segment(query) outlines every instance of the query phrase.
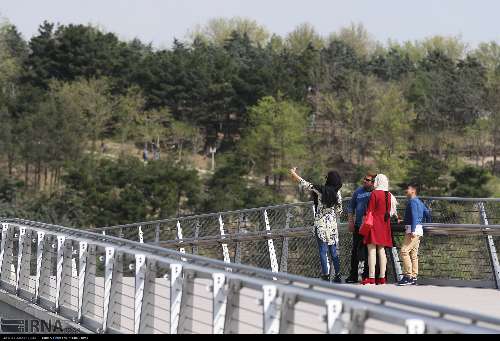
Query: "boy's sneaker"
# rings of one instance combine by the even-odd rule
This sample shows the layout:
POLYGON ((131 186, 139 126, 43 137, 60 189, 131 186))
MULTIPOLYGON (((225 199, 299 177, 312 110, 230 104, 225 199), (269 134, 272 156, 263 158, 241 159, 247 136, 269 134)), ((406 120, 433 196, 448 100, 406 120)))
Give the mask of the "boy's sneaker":
POLYGON ((413 282, 410 284, 415 286, 418 285, 417 278, 412 278, 411 281, 413 282))
POLYGON ((416 280, 414 285, 414 280, 411 277, 405 276, 396 284, 399 286, 404 286, 415 285, 416 284, 416 280))

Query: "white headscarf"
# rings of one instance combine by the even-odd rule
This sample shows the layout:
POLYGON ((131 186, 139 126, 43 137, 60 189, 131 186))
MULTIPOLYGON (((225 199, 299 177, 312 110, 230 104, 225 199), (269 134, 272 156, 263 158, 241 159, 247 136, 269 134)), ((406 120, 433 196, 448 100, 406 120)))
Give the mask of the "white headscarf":
MULTIPOLYGON (((375 190, 388 191, 389 191, 389 181, 386 175, 382 174, 378 174, 375 179, 374 186, 375 190)), ((391 206, 390 215, 392 216, 397 215, 397 207, 398 203, 395 197, 391 194, 391 206)))
POLYGON ((378 174, 375 179, 374 184, 375 191, 376 190, 389 191, 389 182, 388 177, 383 174, 378 174))

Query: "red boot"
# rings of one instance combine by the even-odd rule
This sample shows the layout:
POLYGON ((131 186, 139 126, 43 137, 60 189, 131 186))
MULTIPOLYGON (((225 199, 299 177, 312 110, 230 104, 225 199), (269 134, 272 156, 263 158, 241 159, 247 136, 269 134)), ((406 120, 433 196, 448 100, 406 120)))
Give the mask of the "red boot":
POLYGON ((363 285, 374 285, 375 283, 375 279, 373 278, 366 278, 360 283, 363 285))
POLYGON ((386 278, 377 278, 376 281, 376 285, 385 285, 387 283, 386 278))

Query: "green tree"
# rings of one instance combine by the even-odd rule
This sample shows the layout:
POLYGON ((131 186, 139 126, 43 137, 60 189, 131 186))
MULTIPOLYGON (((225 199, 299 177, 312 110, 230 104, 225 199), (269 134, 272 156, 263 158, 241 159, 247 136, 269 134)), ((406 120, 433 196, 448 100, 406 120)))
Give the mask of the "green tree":
POLYGON ((254 20, 238 17, 234 17, 229 19, 225 18, 215 18, 211 19, 204 25, 198 25, 190 34, 191 40, 201 39, 215 45, 220 47, 224 46, 234 32, 240 35, 246 35, 255 46, 264 46, 269 39, 270 35, 266 28, 260 25, 254 20))
POLYGON ((271 175, 274 179, 274 184, 279 189, 283 178, 286 174, 291 164, 298 162, 305 152, 304 147, 306 122, 306 108, 298 104, 280 99, 276 99, 272 97, 265 97, 255 106, 249 110, 250 126, 244 135, 244 139, 242 142, 242 152, 246 154, 253 163, 257 172, 264 175, 266 180, 268 186, 271 175))
POLYGON ((454 180, 450 185, 452 195, 462 197, 476 197, 474 198, 488 197, 492 194, 491 190, 486 187, 491 177, 487 171, 483 169, 471 166, 466 166, 466 167, 451 172, 451 174, 454 178, 454 180))
POLYGON ((250 168, 247 160, 239 156, 230 155, 224 164, 216 170, 214 174, 207 183, 206 198, 204 204, 204 211, 209 212, 215 212, 242 209, 252 207, 259 207, 271 205, 283 201, 282 197, 276 194, 268 188, 259 184, 252 184, 249 179, 249 174, 250 168))

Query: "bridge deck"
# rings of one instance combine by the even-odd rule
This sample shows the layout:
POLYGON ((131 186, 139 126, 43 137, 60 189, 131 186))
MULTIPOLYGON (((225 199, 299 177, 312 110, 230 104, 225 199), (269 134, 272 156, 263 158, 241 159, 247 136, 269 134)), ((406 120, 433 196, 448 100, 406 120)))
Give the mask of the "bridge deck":
POLYGON ((452 308, 465 310, 490 316, 500 318, 500 291, 493 289, 462 288, 452 287, 443 287, 422 285, 407 287, 399 287, 395 285, 385 285, 383 286, 363 286, 367 289, 382 293, 426 302, 440 305, 452 308))

